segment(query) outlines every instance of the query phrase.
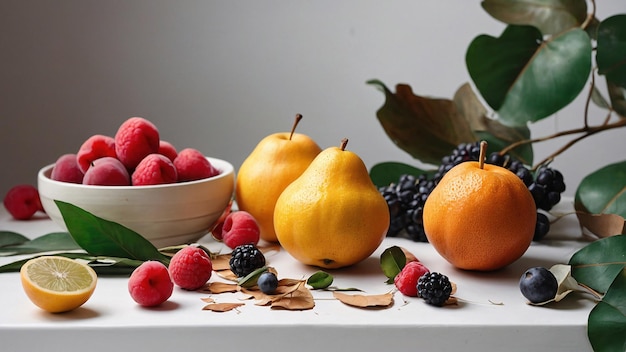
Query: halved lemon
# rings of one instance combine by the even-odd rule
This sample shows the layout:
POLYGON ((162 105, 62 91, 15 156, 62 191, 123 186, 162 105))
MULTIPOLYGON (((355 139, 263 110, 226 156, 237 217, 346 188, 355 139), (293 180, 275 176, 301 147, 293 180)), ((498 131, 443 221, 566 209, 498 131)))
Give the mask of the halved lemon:
POLYGON ((91 296, 95 289, 97 281, 97 274, 91 267, 84 263, 68 258, 60 256, 41 256, 28 261, 21 267, 20 274, 23 289, 31 301, 43 310, 54 313, 66 312, 77 308, 84 304, 91 296))

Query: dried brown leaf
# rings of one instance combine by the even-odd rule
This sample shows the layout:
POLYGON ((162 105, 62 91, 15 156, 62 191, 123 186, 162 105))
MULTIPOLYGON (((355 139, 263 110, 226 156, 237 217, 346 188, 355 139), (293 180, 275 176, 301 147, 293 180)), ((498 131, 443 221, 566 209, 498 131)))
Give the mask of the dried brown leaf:
POLYGON ((200 291, 210 293, 217 294, 229 292, 237 292, 238 290, 238 285, 233 283, 214 282, 210 282, 201 289, 200 291))
POLYGON ((212 267, 214 271, 230 270, 230 266, 229 261, 231 256, 229 252, 228 254, 220 254, 215 257, 211 260, 212 264, 212 267))
POLYGON ((335 291, 333 293, 334 297, 343 303, 348 305, 361 308, 376 307, 390 307, 393 303, 393 293, 391 292, 386 293, 377 295, 347 294, 335 291))
POLYGON ((213 303, 205 306, 204 306, 202 310, 208 310, 216 312, 226 312, 237 308, 244 305, 244 303, 213 303))
POLYGON ((206 298, 201 298, 202 301, 206 303, 214 303, 215 301, 214 299, 209 297, 204 297, 206 298))
POLYGON ((304 284, 296 285, 297 289, 290 293, 280 296, 280 298, 275 300, 271 303, 271 308, 274 309, 299 310, 306 310, 314 308, 315 304, 314 299, 310 291, 304 284))
POLYGON ((406 259, 406 263, 412 262, 413 261, 419 261, 419 259, 411 252, 405 248, 403 247, 399 247, 402 251, 404 254, 406 259))
POLYGON ((616 214, 593 214, 582 211, 577 211, 576 214, 579 220, 580 224, 597 236, 601 238, 609 237, 615 235, 622 234, 626 234, 626 220, 622 217, 616 214))

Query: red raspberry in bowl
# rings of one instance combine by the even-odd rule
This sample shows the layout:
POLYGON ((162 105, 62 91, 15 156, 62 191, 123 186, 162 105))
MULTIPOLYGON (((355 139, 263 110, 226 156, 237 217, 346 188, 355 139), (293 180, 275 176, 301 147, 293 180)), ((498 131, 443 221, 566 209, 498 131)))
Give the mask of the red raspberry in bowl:
POLYGON ((208 281, 212 274, 212 263, 210 257, 206 251, 201 248, 193 246, 187 246, 175 253, 170 261, 169 268, 170 275, 174 283, 185 290, 196 290, 202 287, 208 281))
POLYGON ((125 166, 128 170, 132 170, 148 155, 154 153, 158 153, 159 149, 159 133, 157 127, 149 121, 141 117, 131 117, 120 125, 115 135, 115 148, 117 157, 125 166))
POLYGON ((168 300, 172 295, 174 285, 170 277, 167 267, 159 261, 146 261, 136 268, 132 273, 128 281, 128 290, 133 300, 141 306, 149 307, 156 306, 168 300))
POLYGON ((176 182, 178 177, 176 168, 170 159, 163 155, 154 153, 147 156, 138 164, 135 170, 132 174, 132 185, 136 186, 149 185, 167 184, 176 182))
POLYGON ((125 167, 118 159, 111 157, 103 157, 93 161, 93 165, 88 169, 83 178, 83 184, 88 185, 117 186, 126 186, 130 185, 130 177, 125 167))
POLYGON ((3 200, 4 206, 14 219, 19 220, 28 220, 38 211, 43 211, 43 209, 37 188, 31 185, 25 184, 21 184, 13 187, 8 191, 3 200))
POLYGON ((64 182, 81 184, 84 176, 84 172, 79 167, 76 154, 64 154, 57 159, 51 172, 50 178, 57 181, 64 182))
POLYGON ((178 154, 178 153, 175 147, 169 142, 162 140, 160 140, 159 145, 159 149, 158 153, 163 155, 167 157, 172 161, 174 161, 178 154))
POLYGON ((219 172, 200 151, 192 148, 187 148, 180 151, 174 161, 174 165, 177 169, 179 182, 190 181, 202 179, 217 175, 219 172))
POLYGON ((417 283, 420 277, 425 273, 429 272, 428 268, 421 263, 417 261, 411 261, 406 264, 399 274, 398 273, 394 279, 394 283, 397 289, 403 294, 407 296, 414 297, 418 297, 417 287, 417 283))
POLYGON ((89 168, 92 164, 94 160, 104 157, 116 157, 115 141, 113 137, 98 134, 90 137, 81 145, 76 155, 78 166, 83 173, 86 173, 89 168))

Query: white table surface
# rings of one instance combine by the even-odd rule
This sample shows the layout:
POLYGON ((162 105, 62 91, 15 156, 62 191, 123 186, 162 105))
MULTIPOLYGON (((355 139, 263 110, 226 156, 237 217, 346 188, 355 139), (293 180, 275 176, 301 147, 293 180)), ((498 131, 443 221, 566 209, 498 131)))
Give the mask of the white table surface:
MULTIPOLYGON (((370 294, 387 293, 394 285, 386 285, 379 264, 379 256, 384 249, 394 245, 405 247, 417 256, 430 270, 444 273, 459 286, 456 296, 462 300, 457 306, 433 307, 416 298, 405 297, 397 291, 394 295, 395 304, 389 309, 361 309, 347 306, 333 299, 330 292, 314 291, 315 308, 305 311, 283 311, 255 305, 253 300, 241 301, 238 293, 213 295, 216 302, 244 302, 245 306, 232 311, 221 313, 202 310, 207 293, 189 292, 176 288, 170 300, 160 307, 148 309, 138 306, 127 293, 127 277, 101 276, 91 299, 79 309, 65 314, 49 314, 34 306, 23 293, 18 273, 0 273, 0 351, 166 351, 201 348, 206 351, 251 350, 266 351, 409 351, 591 351, 586 332, 587 317, 594 304, 588 295, 572 293, 564 301, 544 307, 529 306, 519 291, 518 282, 522 273, 529 267, 566 263, 572 254, 587 243, 583 238, 574 215, 568 215, 554 225, 544 241, 532 245, 523 257, 503 270, 487 273, 468 272, 455 269, 437 254, 429 244, 413 242, 409 240, 388 238, 371 257, 354 267, 329 272, 335 277, 334 286, 359 288, 370 294)), ((2 207, 0 214, 0 230, 16 231, 30 238, 61 230, 44 216, 28 221, 14 221, 2 207)), ((268 264, 277 268, 280 278, 304 278, 319 269, 299 264, 284 251, 267 255, 268 264)), ((220 245, 208 236, 199 241, 217 249, 220 245)), ((0 257, 0 265, 14 261, 22 257, 0 257)), ((571 209, 571 201, 564 200, 559 206, 571 209)), ((213 274, 212 281, 221 279, 213 274)))

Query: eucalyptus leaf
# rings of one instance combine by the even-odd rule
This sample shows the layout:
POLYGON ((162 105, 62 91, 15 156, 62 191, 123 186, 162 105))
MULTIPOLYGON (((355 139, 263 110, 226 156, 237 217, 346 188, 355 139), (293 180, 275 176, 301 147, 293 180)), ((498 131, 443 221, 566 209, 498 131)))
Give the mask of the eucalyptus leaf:
POLYGON ((416 176, 416 177, 422 174, 428 174, 434 171, 425 171, 407 164, 396 162, 381 162, 383 163, 376 164, 371 168, 369 174, 374 184, 378 187, 382 187, 387 186, 398 181, 399 177, 404 174, 408 174, 416 176))
POLYGON ((597 44, 596 59, 598 67, 598 73, 606 76, 608 80, 626 89, 626 14, 621 14, 612 16, 602 21, 599 26, 597 34, 597 44))
POLYGON ((599 293, 605 293, 615 278, 623 269, 626 264, 626 235, 617 235, 594 241, 576 252, 570 259, 568 264, 572 266, 572 275, 580 284, 584 284, 599 293))
POLYGON ((147 260, 157 260, 167 265, 169 262, 169 258, 158 251, 158 250, 153 244, 136 232, 120 224, 103 219, 69 203, 55 200, 65 222, 67 229, 78 245, 90 254, 95 256, 116 257, 146 261, 147 260))
POLYGON ((626 161, 622 161, 605 166, 584 177, 576 190, 574 206, 577 211, 593 214, 616 214, 626 219, 626 161))
POLYGON ((457 145, 463 142, 472 142, 476 140, 467 121, 458 111, 455 105, 451 100, 422 97, 414 94, 410 86, 403 84, 396 85, 396 92, 392 93, 380 80, 371 80, 367 83, 375 86, 385 93, 385 102, 377 112, 377 117, 384 130, 392 142, 415 158, 425 163, 439 165, 442 157, 449 154, 457 145))
POLYGON ((19 255, 55 251, 62 251, 81 250, 81 247, 77 244, 69 233, 65 232, 56 232, 40 236, 26 242, 13 246, 7 246, 0 249, 0 256, 19 255))
POLYGON ((544 41, 540 31, 534 27, 509 25, 499 38, 483 35, 476 37, 469 46, 466 55, 466 63, 471 77, 483 97, 492 108, 498 111, 499 119, 503 124, 510 126, 520 126, 546 118, 566 106, 578 96, 584 87, 591 71, 591 57, 592 49, 589 37, 581 28, 570 29, 544 41))
POLYGON ((626 346, 626 269, 622 269, 610 286, 602 301, 598 303, 590 313, 588 319, 588 338, 595 352, 596 351, 623 351, 626 346))
MULTIPOLYGON (((488 148, 487 153, 499 151, 512 144, 530 138, 530 129, 526 126, 513 127, 504 125, 497 120, 488 117, 488 111, 481 102, 469 83, 464 83, 456 92, 453 99, 460 114, 465 117, 478 140, 484 140, 488 142, 488 148)), ((526 143, 510 151, 509 154, 527 165, 532 165, 533 161, 533 151, 531 143, 526 143)))
POLYGON ((396 275, 403 269, 406 264, 406 256, 404 252, 401 247, 395 246, 391 246, 383 251, 380 257, 380 262, 381 268, 384 274, 388 279, 385 283, 393 283, 396 275))
POLYGON ((19 245, 20 244, 30 241, 30 239, 18 233, 10 231, 0 231, 0 250, 1 252, 3 247, 19 245))
POLYGON ((587 14, 587 5, 585 0, 484 0, 481 4, 484 9, 493 17, 507 24, 526 25, 530 25, 539 28, 543 34, 555 34, 574 27, 580 26, 586 18, 587 14))
POLYGON ((238 282, 238 285, 245 288, 249 288, 255 286, 260 275, 265 272, 269 270, 269 267, 265 266, 264 266, 253 271, 244 277, 240 278, 238 282))
POLYGON ((306 282, 307 284, 315 289, 325 289, 329 287, 332 283, 334 279, 332 275, 326 272, 322 271, 317 271, 308 278, 306 282))

